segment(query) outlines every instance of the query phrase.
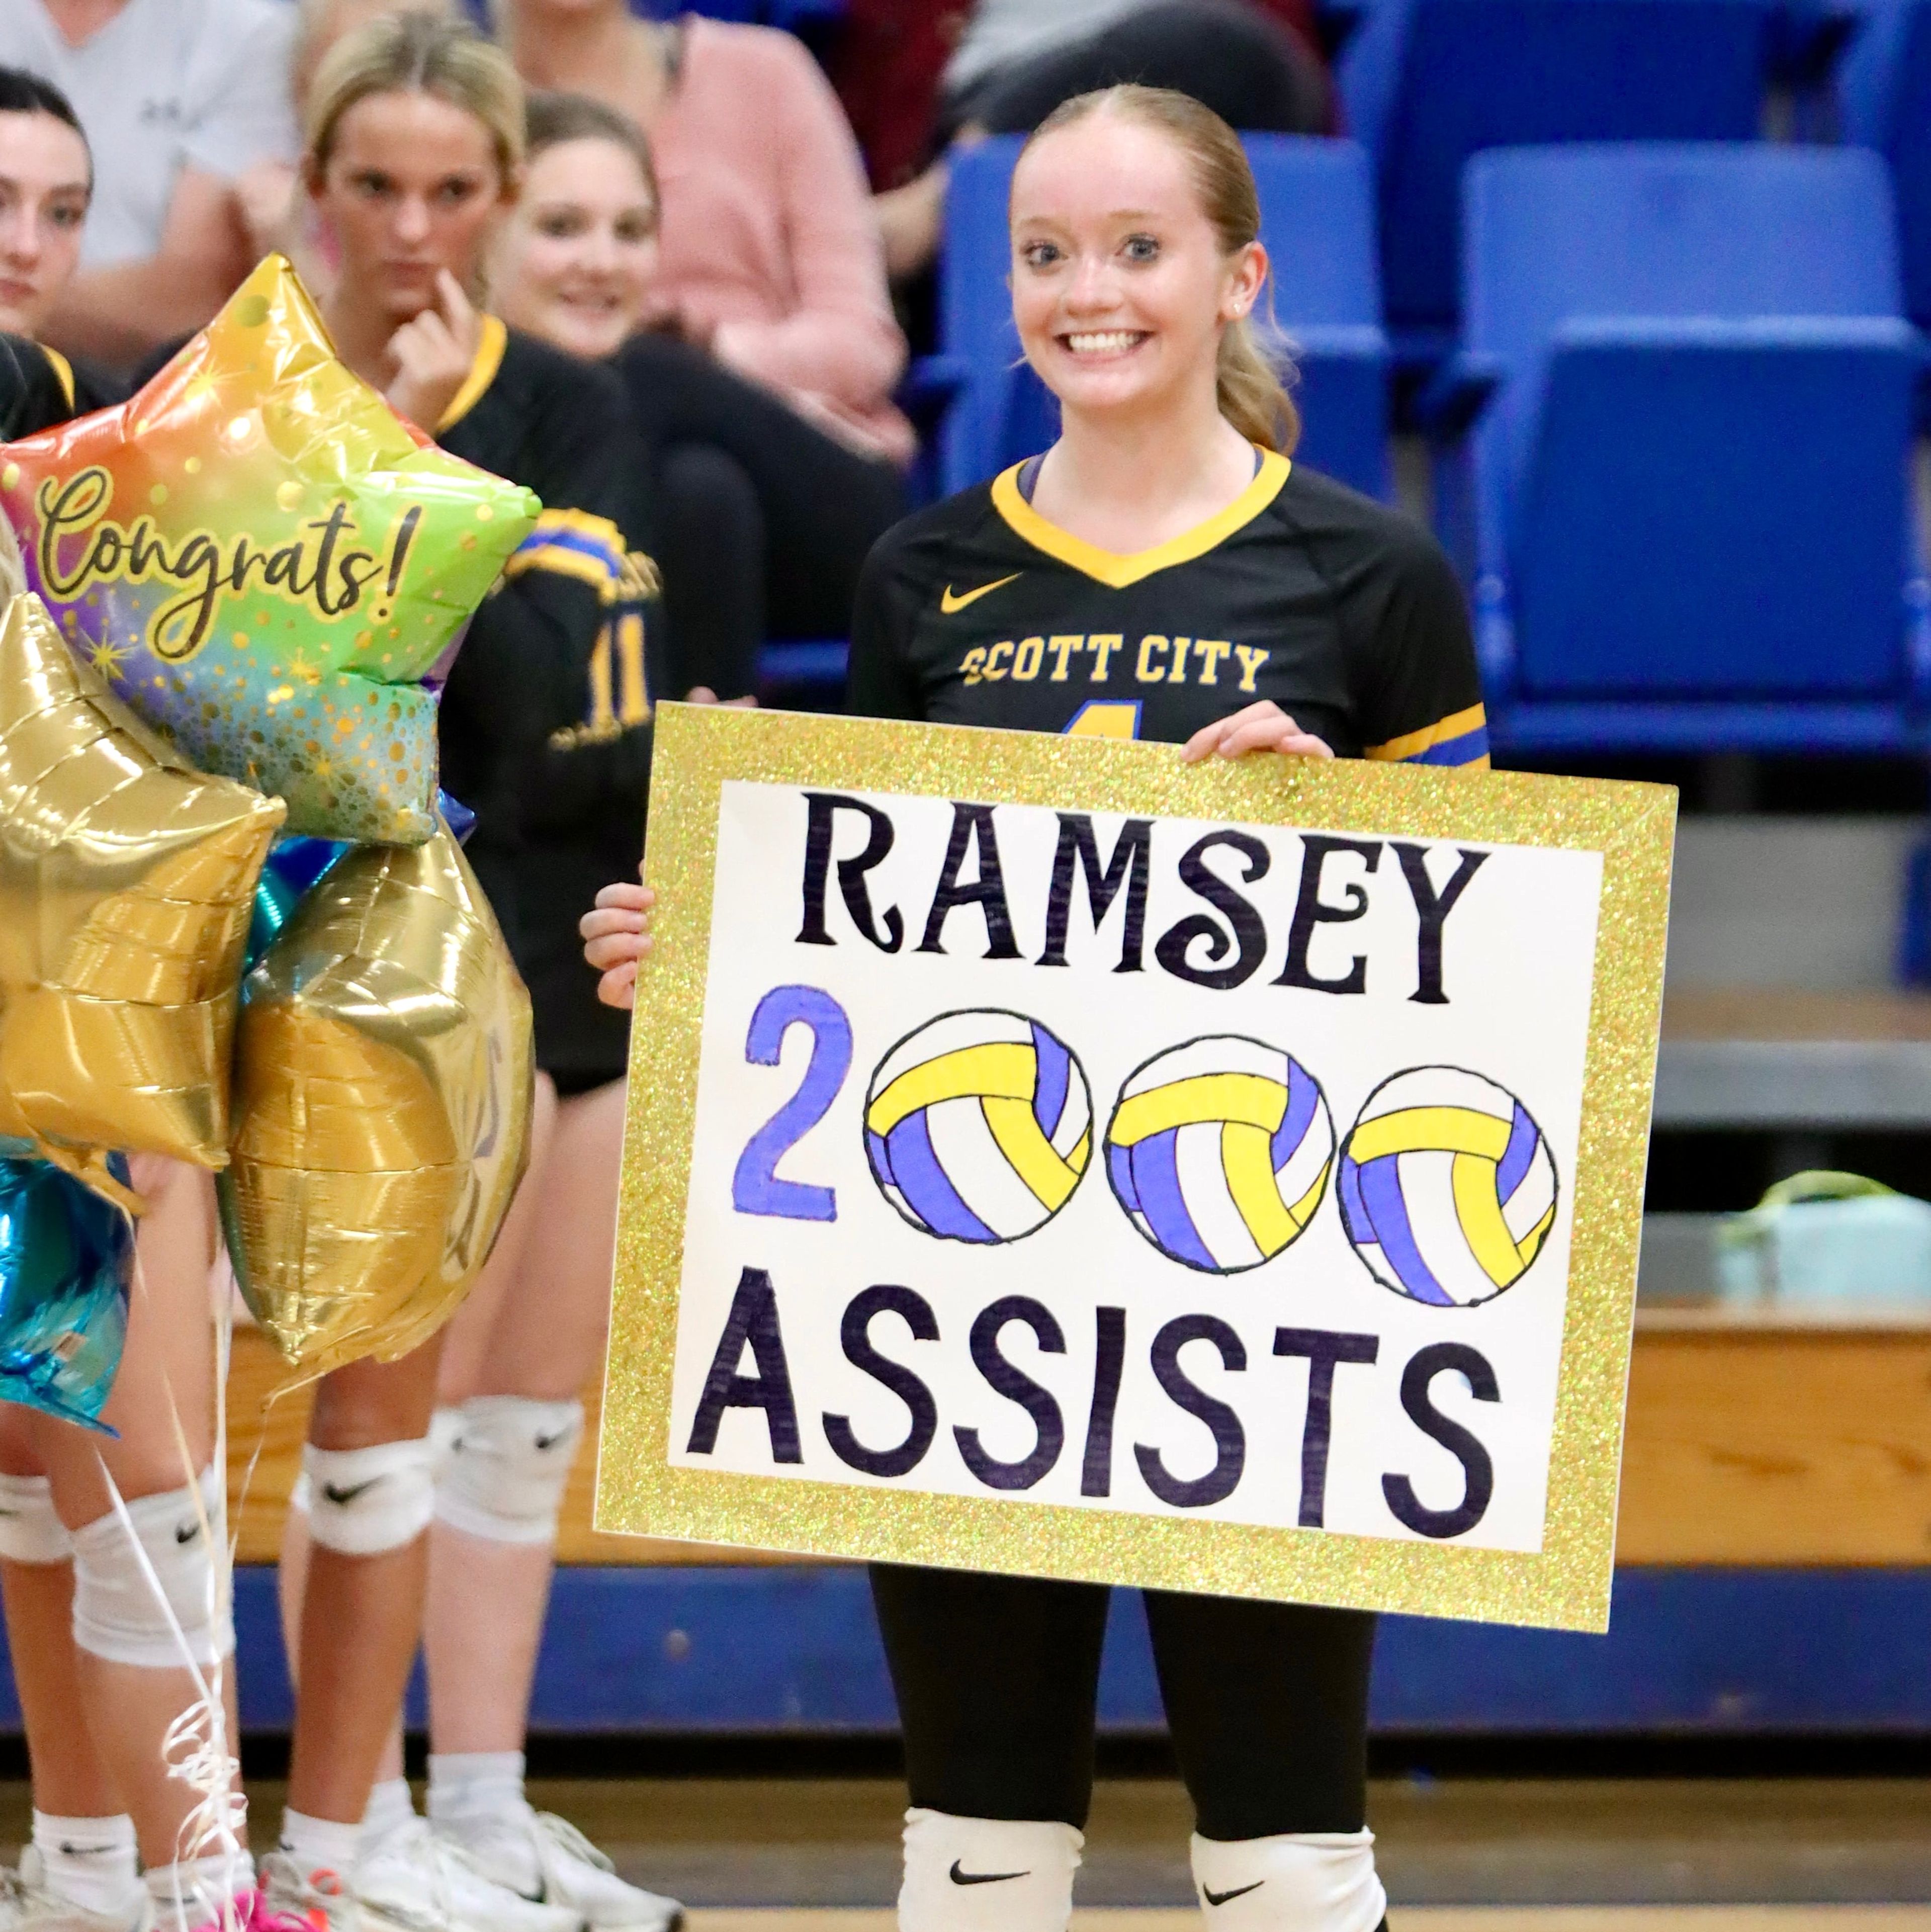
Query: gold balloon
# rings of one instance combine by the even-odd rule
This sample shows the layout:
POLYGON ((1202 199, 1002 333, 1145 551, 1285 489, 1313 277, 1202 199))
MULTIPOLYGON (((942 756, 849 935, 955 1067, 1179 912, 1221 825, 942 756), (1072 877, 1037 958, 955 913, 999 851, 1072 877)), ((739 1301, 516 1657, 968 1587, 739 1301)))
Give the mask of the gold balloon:
POLYGON ((353 848, 310 890, 244 985, 235 1067, 232 1166, 221 1186, 231 1252, 244 1296, 259 1323, 305 1378, 370 1354, 391 1361, 415 1348, 451 1315, 487 1258, 526 1160, 533 1072, 530 1004, 482 891, 445 825, 424 846, 353 848))
POLYGON ((106 1171, 106 1149, 149 1151, 217 1168, 227 1160, 229 1073, 240 973, 256 881, 284 808, 240 783, 192 772, 74 658, 35 596, 14 597, 0 626, 0 1130, 123 1202, 133 1200, 106 1171))

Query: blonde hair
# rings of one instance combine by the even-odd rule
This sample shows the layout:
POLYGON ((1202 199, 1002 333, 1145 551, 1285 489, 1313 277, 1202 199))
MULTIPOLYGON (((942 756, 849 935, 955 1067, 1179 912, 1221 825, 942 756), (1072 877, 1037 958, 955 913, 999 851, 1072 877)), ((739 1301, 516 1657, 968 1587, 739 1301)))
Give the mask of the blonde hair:
MULTIPOLYGON (((343 34, 336 30, 336 21, 346 5, 355 4, 355 0, 298 0, 296 25, 289 61, 290 91, 298 120, 305 120, 307 105, 321 60, 343 34)), ((391 0, 378 10, 383 14, 406 10, 426 13, 440 18, 457 18, 456 0, 391 0)))
POLYGON ((389 92, 424 92, 468 112, 484 125, 492 138, 497 165, 505 184, 518 172, 525 155, 524 96, 522 84, 505 52, 465 22, 411 7, 367 22, 336 43, 322 60, 310 88, 305 114, 306 163, 312 180, 323 173, 343 116, 364 98, 389 92))
MULTIPOLYGON (((1259 238, 1260 210, 1254 177, 1237 134, 1216 113, 1192 97, 1174 90, 1123 83, 1070 98, 1046 117, 1029 137, 1021 157, 1041 138, 1101 113, 1166 134, 1180 147, 1188 161, 1201 206, 1216 234, 1224 256, 1231 256, 1259 238)), ((1243 435, 1259 445, 1288 455, 1299 440, 1300 418, 1282 376, 1292 374, 1283 343, 1275 354, 1263 344, 1263 332, 1279 340, 1272 328, 1243 316, 1225 324, 1216 361, 1216 399, 1221 414, 1243 435)))

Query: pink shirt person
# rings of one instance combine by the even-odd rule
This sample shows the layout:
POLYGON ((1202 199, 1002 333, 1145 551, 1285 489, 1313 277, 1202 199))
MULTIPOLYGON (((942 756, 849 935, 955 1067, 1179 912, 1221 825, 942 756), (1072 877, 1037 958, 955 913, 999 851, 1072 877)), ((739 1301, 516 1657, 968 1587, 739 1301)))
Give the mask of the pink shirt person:
POLYGON ((859 452, 904 464, 914 451, 913 431, 890 399, 906 360, 906 347, 891 310, 862 164, 839 103, 806 50, 788 34, 691 16, 684 22, 676 80, 648 129, 661 189, 659 305, 682 316, 725 366, 778 393, 807 418, 859 452))

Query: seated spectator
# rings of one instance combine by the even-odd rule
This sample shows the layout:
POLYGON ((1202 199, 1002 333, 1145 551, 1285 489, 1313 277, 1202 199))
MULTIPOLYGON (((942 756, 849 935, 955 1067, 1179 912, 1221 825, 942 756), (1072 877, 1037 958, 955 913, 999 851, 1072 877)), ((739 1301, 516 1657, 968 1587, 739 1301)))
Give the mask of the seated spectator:
MULTIPOLYGON (((1189 94, 1240 130, 1322 134, 1332 127, 1333 100, 1317 46, 1311 0, 977 0, 946 64, 933 130, 936 147, 970 144, 990 134, 1028 133, 1065 99, 1126 81, 1189 94)), ((943 151, 919 176, 901 185, 887 184, 875 202, 890 276, 909 280, 931 264, 942 239, 947 170, 943 151)), ((865 66, 862 48, 854 45, 844 57, 865 66)), ((903 142, 903 113, 892 124, 903 142)), ((902 153, 892 172, 903 178, 902 153)))
MULTIPOLYGON (((675 676, 733 698, 754 689, 757 647, 766 637, 844 635, 859 570, 873 540, 903 512, 900 469, 913 453, 913 431, 890 400, 906 352, 892 317, 859 155, 834 95, 801 44, 778 32, 691 17, 664 24, 633 20, 622 0, 506 0, 504 26, 520 69, 535 84, 593 97, 647 134, 662 192, 657 259, 648 278, 616 277, 595 326, 578 314, 576 346, 616 355, 652 464, 650 490, 675 676)), ((551 144, 570 148, 523 197, 495 292, 507 319, 558 339, 561 284, 581 255, 560 230, 580 221, 586 237, 604 233, 579 192, 578 159, 620 199, 644 192, 635 141, 606 124, 603 132, 551 144)))
MULTIPOLYGON (((253 163, 237 178, 235 188, 254 258, 277 251, 288 255, 313 292, 320 296, 333 276, 335 252, 310 208, 298 194, 298 172, 291 159, 277 154, 253 163)), ((289 96, 297 125, 304 124, 314 76, 325 56, 341 38, 371 20, 399 10, 422 11, 444 19, 457 16, 456 0, 297 0, 297 21, 288 71, 289 96)))
POLYGON ((61 348, 124 368, 160 344, 202 326, 239 282, 253 261, 234 190, 235 177, 262 158, 292 156, 296 143, 286 86, 292 9, 265 0, 7 0, 0 8, 0 60, 55 83, 73 101, 94 152, 97 172, 80 268, 49 319, 48 335, 61 348))
POLYGON ((85 369, 78 375, 67 359, 35 340, 78 263, 92 189, 88 148, 72 107, 56 87, 17 69, 0 68, 0 330, 7 338, 0 346, 0 440, 13 440, 115 400, 103 380, 85 369))

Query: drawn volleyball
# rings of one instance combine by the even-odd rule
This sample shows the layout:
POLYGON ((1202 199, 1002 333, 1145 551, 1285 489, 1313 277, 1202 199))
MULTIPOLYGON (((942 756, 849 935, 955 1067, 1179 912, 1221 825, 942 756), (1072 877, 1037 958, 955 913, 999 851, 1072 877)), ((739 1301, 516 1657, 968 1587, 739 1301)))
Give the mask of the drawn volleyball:
POLYGON ((1359 1256, 1383 1285, 1420 1302, 1443 1306, 1475 1305, 1503 1292, 1527 1272, 1544 1245, 1556 1214, 1558 1180, 1546 1142, 1536 1122, 1510 1092, 1484 1076, 1450 1066, 1425 1066, 1395 1075, 1372 1093, 1343 1148, 1337 1185, 1345 1228, 1359 1256))
POLYGON ((1012 1241, 1036 1231, 1063 1207, 1080 1180, 1091 1154, 1092 1105, 1083 1068, 1064 1043, 1038 1022, 1009 1012, 989 1010, 957 1012, 934 1018, 899 1042, 877 1066, 868 1091, 864 1119, 866 1151, 874 1178, 891 1204, 913 1226, 937 1237, 983 1244, 1012 1241))
POLYGON ((1198 1039, 1154 1056, 1128 1078, 1106 1132, 1106 1168, 1114 1192, 1138 1232, 1169 1258, 1204 1272, 1229 1274, 1258 1266, 1281 1252, 1302 1232, 1321 1204, 1333 1163, 1336 1136, 1324 1096, 1315 1078, 1286 1052, 1246 1037, 1225 1036, 1198 1039))

